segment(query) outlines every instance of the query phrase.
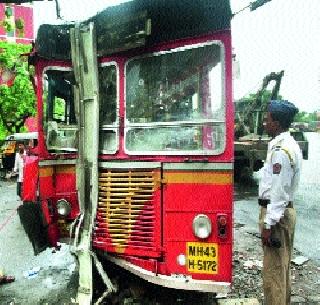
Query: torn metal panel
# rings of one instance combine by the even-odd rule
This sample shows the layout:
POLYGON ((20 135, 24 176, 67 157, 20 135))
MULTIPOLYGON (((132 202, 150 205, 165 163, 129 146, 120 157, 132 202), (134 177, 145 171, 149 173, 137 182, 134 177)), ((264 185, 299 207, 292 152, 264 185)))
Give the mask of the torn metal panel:
POLYGON ((78 156, 76 169, 77 175, 77 185, 79 200, 81 214, 84 222, 80 221, 76 230, 76 247, 75 251, 78 257, 79 265, 79 279, 78 300, 79 304, 91 304, 93 291, 91 242, 92 236, 92 231, 97 207, 98 195, 98 135, 99 129, 98 76, 96 44, 96 37, 93 22, 86 25, 76 25, 71 31, 72 59, 76 83, 75 96, 78 112, 78 156))

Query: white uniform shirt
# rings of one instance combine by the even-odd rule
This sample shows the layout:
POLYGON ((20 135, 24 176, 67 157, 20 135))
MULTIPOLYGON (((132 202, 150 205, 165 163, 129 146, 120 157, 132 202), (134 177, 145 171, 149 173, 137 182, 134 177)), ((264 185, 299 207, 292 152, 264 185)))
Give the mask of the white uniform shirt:
POLYGON ((293 197, 299 183, 302 160, 302 154, 299 146, 289 132, 283 132, 270 141, 268 147, 267 158, 259 174, 260 178, 259 187, 259 199, 270 199, 270 204, 267 205, 267 212, 264 222, 270 225, 276 224, 284 214, 284 211, 289 201, 293 201, 293 197))
POLYGON ((19 153, 16 153, 15 160, 14 168, 14 172, 18 172, 18 175, 17 182, 23 182, 23 176, 24 164, 24 160, 20 155, 19 153))

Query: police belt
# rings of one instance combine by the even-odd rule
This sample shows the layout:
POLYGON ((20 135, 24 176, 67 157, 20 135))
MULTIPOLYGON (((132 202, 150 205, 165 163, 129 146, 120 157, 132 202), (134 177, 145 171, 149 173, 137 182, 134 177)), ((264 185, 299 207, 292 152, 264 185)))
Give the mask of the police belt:
MULTIPOLYGON (((270 204, 270 200, 268 199, 258 199, 258 204, 263 207, 267 207, 268 204, 270 204)), ((286 206, 286 208, 293 208, 293 202, 291 201, 289 201, 286 206)))

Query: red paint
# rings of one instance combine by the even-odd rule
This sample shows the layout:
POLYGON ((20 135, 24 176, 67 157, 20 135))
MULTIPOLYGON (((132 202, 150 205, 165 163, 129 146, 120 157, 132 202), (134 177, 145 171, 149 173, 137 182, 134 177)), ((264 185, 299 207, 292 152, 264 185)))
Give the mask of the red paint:
POLYGON ((165 186, 164 196, 164 250, 166 254, 166 265, 169 273, 174 273, 189 274, 185 266, 179 266, 177 262, 177 256, 181 254, 186 255, 186 242, 203 242, 218 243, 219 251, 219 263, 218 268, 219 272, 215 275, 190 273, 194 279, 211 279, 215 281, 231 282, 232 268, 230 257, 232 257, 232 189, 233 185, 173 184, 169 184, 165 186), (205 214, 210 218, 212 225, 212 234, 206 240, 201 240, 195 237, 192 228, 193 219, 198 214, 205 214), (222 240, 218 233, 218 221, 217 216, 223 212, 227 220, 226 229, 227 234, 222 240))
MULTIPOLYGON (((0 20, 4 20, 5 16, 5 4, 1 3, 0 4, 0 20)), ((0 35, 6 35, 6 31, 5 31, 4 27, 0 26, 0 35)))
POLYGON ((230 210, 230 205, 233 199, 233 185, 228 185, 192 184, 194 185, 186 184, 169 184, 165 186, 164 200, 166 201, 165 205, 166 211, 181 211, 186 210, 197 211, 210 212, 214 209, 215 211, 230 210), (183 200, 176 200, 176 198, 183 198, 183 200))
POLYGON ((37 123, 37 118, 35 117, 28 117, 25 121, 25 125, 29 132, 36 132, 38 130, 37 123))
POLYGON ((38 184, 38 174, 39 176, 38 167, 38 157, 36 156, 26 156, 25 158, 23 188, 22 200, 27 201, 36 202, 37 198, 36 199, 36 195, 38 184))
POLYGON ((52 222, 52 218, 50 214, 50 211, 48 201, 44 200, 42 201, 41 202, 41 206, 45 222, 47 223, 45 224, 50 224, 52 222))
POLYGON ((56 247, 59 240, 59 231, 57 225, 54 223, 52 223, 48 225, 47 230, 48 234, 48 238, 49 242, 52 247, 56 247))
POLYGON ((39 179, 39 183, 40 199, 42 200, 46 200, 54 196, 55 194, 55 190, 53 182, 53 178, 52 176, 42 177, 40 175, 39 179))

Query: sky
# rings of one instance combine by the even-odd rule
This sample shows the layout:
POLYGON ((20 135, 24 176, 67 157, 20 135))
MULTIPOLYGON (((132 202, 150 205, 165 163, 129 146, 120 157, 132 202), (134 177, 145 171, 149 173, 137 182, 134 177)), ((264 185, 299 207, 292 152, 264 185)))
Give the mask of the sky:
MULTIPOLYGON (((232 23, 233 47, 240 66, 240 78, 234 80, 234 99, 240 98, 244 95, 256 92, 261 85, 263 77, 272 72, 278 72, 284 69, 284 76, 281 83, 280 92, 283 98, 293 102, 301 110, 311 112, 320 109, 320 0, 273 0, 252 12, 248 9, 234 16, 232 23)), ((232 10, 236 12, 250 2, 246 0, 231 0, 232 10)))
MULTIPOLYGON (((280 92, 283 98, 292 102, 302 111, 312 112, 320 109, 320 0, 273 0, 254 11, 247 9, 234 16, 232 20, 232 40, 233 48, 239 67, 240 72, 238 78, 234 79, 234 98, 238 99, 251 93, 256 93, 262 83, 263 78, 270 73, 284 70, 284 76, 281 83, 280 92)), ((114 5, 129 0, 59 0, 62 18, 67 21, 84 19, 93 15, 107 6, 114 5)), ((56 22, 54 1, 34 2, 36 27, 42 23, 52 23, 56 22)), ((230 0, 232 11, 236 12, 248 5, 251 0, 230 0)))

